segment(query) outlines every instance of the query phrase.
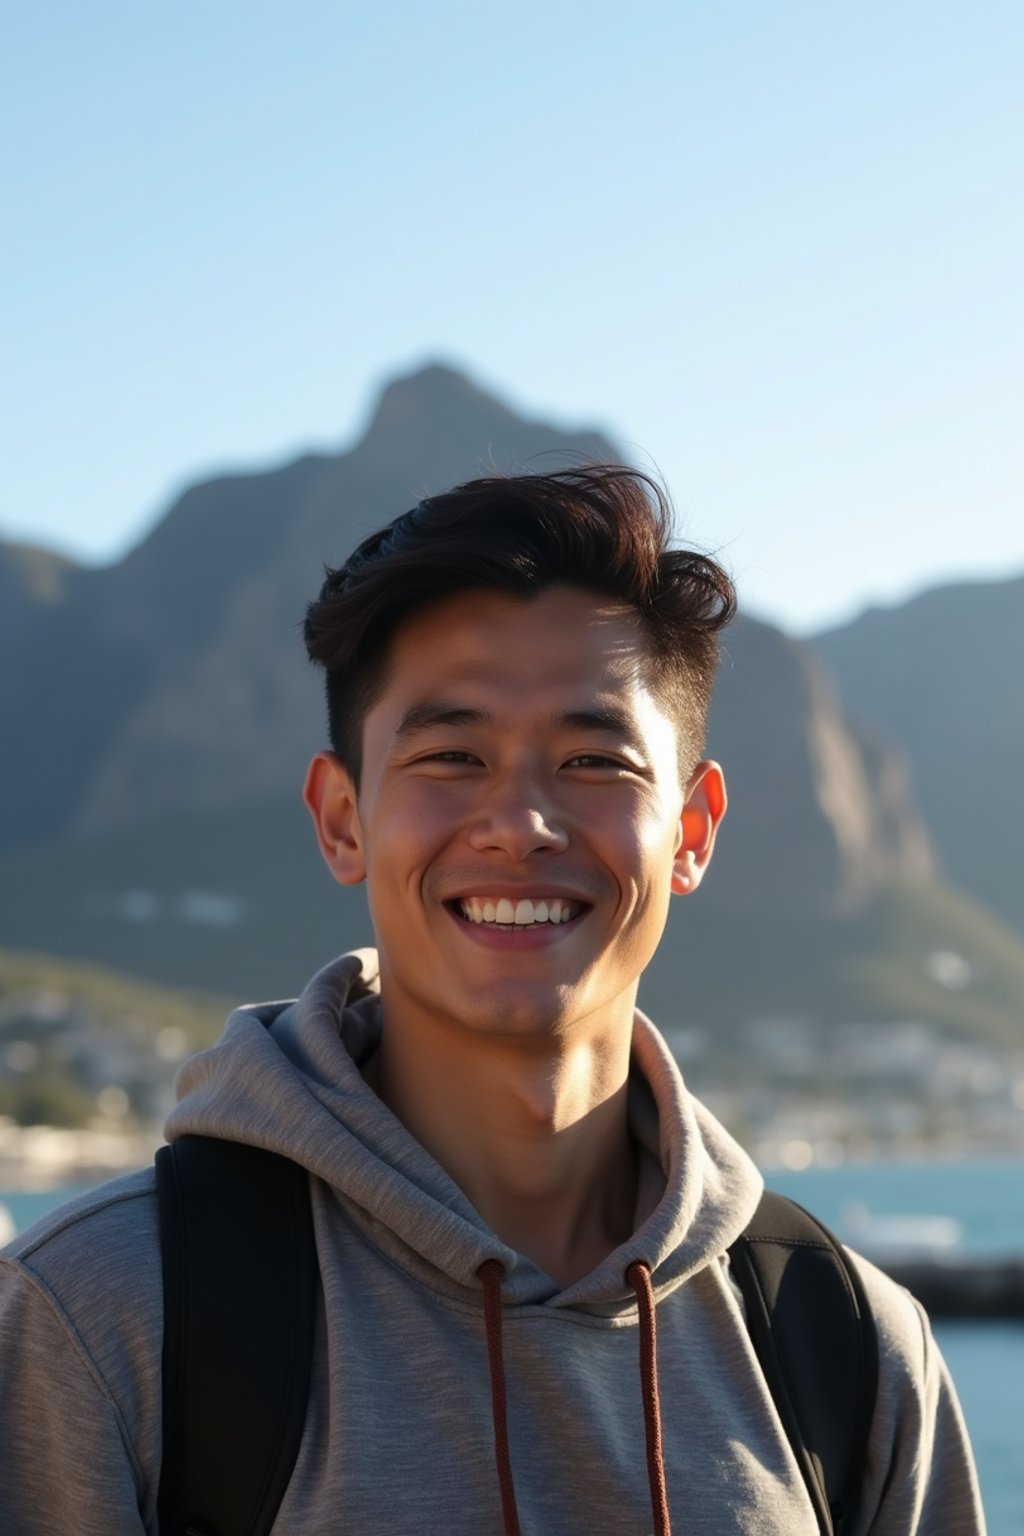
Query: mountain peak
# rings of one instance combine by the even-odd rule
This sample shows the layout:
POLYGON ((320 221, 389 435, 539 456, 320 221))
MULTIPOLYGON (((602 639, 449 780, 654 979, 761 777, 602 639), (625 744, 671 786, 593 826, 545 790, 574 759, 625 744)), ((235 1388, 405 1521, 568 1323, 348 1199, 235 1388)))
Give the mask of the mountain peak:
POLYGON ((404 395, 427 398, 442 390, 453 390, 463 397, 471 393, 481 395, 487 393, 472 382, 468 375, 454 365, 438 360, 432 360, 388 380, 381 389, 381 402, 391 397, 400 398, 404 395))
POLYGON ((426 428, 432 431, 450 431, 457 422, 464 433, 467 419, 492 418, 506 426, 515 420, 513 413, 494 395, 486 391, 452 366, 439 362, 430 362, 409 373, 393 378, 382 387, 362 445, 414 430, 417 436, 426 428))
POLYGON ((450 365, 435 360, 386 383, 379 396, 366 432, 352 452, 364 470, 392 478, 396 464, 415 466, 416 496, 442 490, 464 479, 501 470, 523 472, 532 467, 620 458, 620 453, 598 429, 591 427, 559 427, 515 411, 499 397, 450 365))

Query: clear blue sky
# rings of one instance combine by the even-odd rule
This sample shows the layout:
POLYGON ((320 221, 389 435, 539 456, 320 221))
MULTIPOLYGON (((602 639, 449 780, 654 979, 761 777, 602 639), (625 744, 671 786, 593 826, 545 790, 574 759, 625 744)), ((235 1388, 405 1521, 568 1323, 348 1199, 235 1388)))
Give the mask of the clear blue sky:
POLYGON ((567 423, 599 423, 666 477, 690 535, 727 556, 748 606, 798 632, 955 575, 1024 572, 1024 7, 1018 0, 662 3, 388 4, 187 0, 161 8, 147 0, 56 0, 8 14, 0 54, 0 129, 5 149, 0 534, 54 544, 90 560, 113 559, 139 537, 186 481, 220 467, 269 465, 305 447, 340 448, 354 439, 380 381, 431 357, 461 365, 517 405, 567 423))

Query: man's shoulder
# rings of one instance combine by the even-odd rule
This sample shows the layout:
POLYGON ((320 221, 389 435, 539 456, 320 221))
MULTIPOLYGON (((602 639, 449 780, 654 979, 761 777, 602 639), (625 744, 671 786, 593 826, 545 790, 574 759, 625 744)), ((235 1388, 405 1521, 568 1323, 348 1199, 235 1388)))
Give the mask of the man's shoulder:
POLYGON ((19 1235, 3 1251, 4 1269, 18 1271, 79 1332, 88 1333, 99 1320, 108 1325, 114 1310, 134 1328, 159 1331, 163 1303, 158 1213, 154 1170, 150 1167, 121 1177, 83 1193, 54 1210, 19 1235))
POLYGON ((50 1505, 62 1511, 53 1528, 70 1529, 85 1516, 89 1529, 143 1530, 140 1511, 151 1529, 160 1461, 161 1429, 160 1367, 163 1336, 163 1301, 157 1204, 153 1171, 143 1170, 89 1191, 51 1212, 7 1246, 0 1257, 0 1436, 18 1448, 16 1458, 0 1458, 0 1503, 12 1509, 16 1529, 49 1530, 50 1505), (56 1453, 59 1479, 49 1488, 56 1453))
POLYGON ((28 1264, 46 1267, 54 1255, 63 1255, 75 1246, 87 1248, 128 1231, 141 1235, 143 1231, 157 1228, 155 1171, 150 1165, 84 1191, 54 1208, 17 1236, 3 1250, 3 1256, 28 1264))
POLYGON ((879 1367, 882 1377, 903 1376, 919 1386, 934 1368, 937 1353, 927 1315, 921 1305, 911 1293, 862 1255, 846 1248, 847 1257, 859 1276, 871 1311, 878 1342, 879 1367))

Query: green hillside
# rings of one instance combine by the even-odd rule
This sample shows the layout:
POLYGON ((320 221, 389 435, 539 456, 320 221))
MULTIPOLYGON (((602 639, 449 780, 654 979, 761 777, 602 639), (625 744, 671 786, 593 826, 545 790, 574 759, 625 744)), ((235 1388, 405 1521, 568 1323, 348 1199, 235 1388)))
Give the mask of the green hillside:
POLYGON ((192 1047, 198 1049, 212 1042, 219 1034, 228 1004, 225 999, 212 994, 171 987, 121 974, 99 964, 39 953, 0 949, 0 1016, 9 1016, 19 998, 47 998, 47 1007, 76 1007, 119 1024, 136 1034, 154 1036, 166 1028, 182 1029, 192 1047))
POLYGON ((125 977, 100 966, 34 953, 0 951, 0 1115, 23 1125, 42 1124, 78 1127, 105 1120, 112 1125, 151 1121, 162 1102, 177 1062, 186 1054, 212 1042, 219 1032, 227 1007, 222 1000, 125 977))
POLYGON ((902 882, 878 894, 862 915, 844 920, 721 916, 695 898, 675 905, 666 939, 642 986, 641 999, 660 1022, 708 1028, 712 1035, 728 1039, 737 1025, 760 1018, 800 1018, 822 1026, 921 1020, 1001 1049, 1024 1050, 1024 945, 1015 932, 974 901, 942 883, 902 882))

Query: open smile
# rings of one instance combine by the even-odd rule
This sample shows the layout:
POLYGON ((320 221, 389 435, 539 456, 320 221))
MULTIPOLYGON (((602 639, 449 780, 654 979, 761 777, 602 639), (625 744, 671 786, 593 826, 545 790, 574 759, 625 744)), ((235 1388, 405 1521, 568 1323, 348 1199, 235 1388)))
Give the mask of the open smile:
POLYGON ((449 904, 455 913, 469 922, 504 927, 528 927, 537 924, 557 925, 571 921, 581 913, 584 907, 584 903, 556 896, 535 898, 520 898, 514 901, 504 896, 475 896, 456 900, 449 904))

